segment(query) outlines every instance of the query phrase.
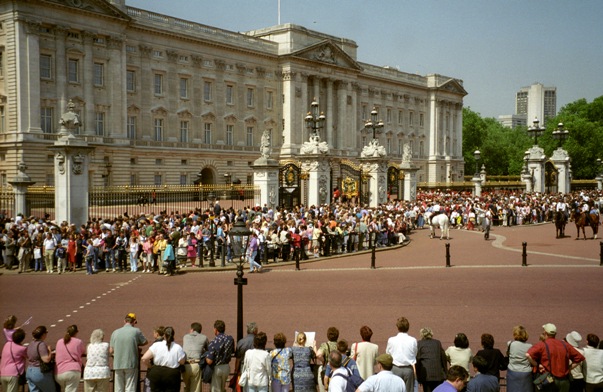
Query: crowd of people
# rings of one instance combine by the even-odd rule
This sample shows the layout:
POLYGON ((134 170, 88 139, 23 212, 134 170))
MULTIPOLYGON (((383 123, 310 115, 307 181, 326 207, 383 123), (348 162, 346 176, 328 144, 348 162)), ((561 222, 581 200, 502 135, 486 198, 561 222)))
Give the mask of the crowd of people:
POLYGON ((267 348, 269 338, 254 321, 247 324, 247 336, 236 342, 226 331, 226 324, 220 320, 215 321, 209 337, 205 335, 199 322, 193 322, 178 344, 175 329, 170 326, 153 328, 153 342, 148 342, 138 325, 135 312, 125 315, 123 326, 113 331, 107 342, 101 329, 92 330, 87 344, 80 338, 77 324, 67 327, 65 335, 52 347, 46 340, 49 331, 44 325, 38 326, 31 332, 32 340, 26 343, 25 325, 16 327, 16 316, 10 316, 4 323, 5 342, 0 361, 0 376, 3 392, 17 392, 20 385, 27 384, 31 392, 76 392, 82 379, 85 392, 109 392, 112 371, 114 392, 136 392, 143 373, 145 390, 152 392, 201 392, 202 383, 210 384, 212 392, 224 392, 227 388, 252 392, 381 391, 418 392, 420 386, 423 392, 467 391, 472 392, 496 392, 500 390, 501 372, 506 370, 505 385, 508 392, 558 391, 563 392, 591 392, 603 390, 603 343, 596 334, 588 333, 584 342, 580 333, 572 330, 562 339, 553 323, 545 323, 537 342, 529 343, 528 331, 521 325, 514 327, 503 351, 495 347, 494 336, 485 332, 481 337, 481 348, 474 353, 465 334, 456 333, 453 346, 444 349, 429 327, 420 328, 418 340, 409 334, 410 322, 403 316, 396 320, 397 334, 389 338, 385 348, 371 342, 372 329, 365 325, 359 329, 359 339, 352 343, 340 337, 337 327, 327 329, 327 341, 319 345, 312 339, 313 333, 297 332, 291 345, 281 331, 272 336, 272 348, 267 348))
POLYGON ((226 262, 232 262, 233 256, 228 232, 237 219, 242 219, 253 232, 247 256, 251 271, 260 271, 263 263, 322 257, 337 254, 356 252, 373 246, 382 247, 403 243, 412 230, 419 230, 430 224, 427 217, 443 213, 448 215, 452 228, 474 230, 485 219, 494 226, 507 226, 529 224, 551 220, 555 211, 563 211, 569 216, 570 210, 577 209, 599 213, 603 196, 602 191, 580 192, 564 195, 530 194, 515 192, 484 193, 481 197, 474 197, 469 192, 419 192, 415 201, 392 201, 373 209, 337 199, 330 205, 304 207, 298 206, 292 209, 262 207, 258 205, 237 210, 221 207, 218 200, 210 209, 130 216, 126 213, 111 219, 94 218, 79 227, 67 222, 57 222, 44 218, 0 215, 0 263, 9 269, 17 268, 19 273, 27 272, 66 273, 82 269, 91 275, 98 272, 121 272, 160 273, 171 277, 182 265, 191 268, 203 267, 211 259, 224 258, 226 262))

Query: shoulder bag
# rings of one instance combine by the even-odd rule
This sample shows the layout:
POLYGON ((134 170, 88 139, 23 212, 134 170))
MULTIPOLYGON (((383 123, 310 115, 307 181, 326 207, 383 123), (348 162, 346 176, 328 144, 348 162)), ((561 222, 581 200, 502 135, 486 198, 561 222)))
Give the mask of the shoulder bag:
POLYGON ((37 347, 37 351, 40 363, 40 371, 43 373, 48 373, 53 371, 55 367, 55 359, 53 358, 51 353, 50 352, 51 358, 49 362, 44 362, 41 358, 41 356, 39 350, 39 345, 43 342, 39 342, 37 347))
MULTIPOLYGON (((554 383, 554 377, 549 370, 548 370, 543 365, 545 371, 536 377, 533 382, 535 386, 539 391, 543 389, 550 384, 554 383)), ((548 358, 550 363, 552 363, 552 360, 548 346, 545 341, 543 342, 545 346, 548 358)), ((566 351, 566 357, 568 356, 567 349, 564 343, 566 351)))

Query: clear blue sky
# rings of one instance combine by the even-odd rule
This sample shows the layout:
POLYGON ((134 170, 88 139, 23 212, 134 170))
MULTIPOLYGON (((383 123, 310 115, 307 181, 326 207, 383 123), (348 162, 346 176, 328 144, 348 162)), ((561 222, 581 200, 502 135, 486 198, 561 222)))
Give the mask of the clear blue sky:
MULTIPOLYGON (((515 92, 520 88, 536 82, 557 87, 558 110, 566 104, 581 98, 591 101, 603 93, 603 1, 599 0, 369 0, 281 0, 281 23, 292 23, 337 36, 352 39, 358 44, 358 60, 372 64, 394 66, 403 71, 424 75, 436 73, 462 79, 469 94, 465 99, 465 106, 488 118, 513 113, 515 92)), ((127 5, 233 31, 245 31, 276 25, 278 21, 278 0, 126 0, 127 5)))

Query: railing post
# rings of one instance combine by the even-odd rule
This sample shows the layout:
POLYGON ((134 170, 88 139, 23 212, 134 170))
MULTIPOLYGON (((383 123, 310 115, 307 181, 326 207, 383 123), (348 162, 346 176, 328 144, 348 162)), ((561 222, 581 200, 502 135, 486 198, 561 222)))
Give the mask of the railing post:
POLYGON ((522 266, 527 266, 527 242, 522 242, 522 249, 523 247, 522 254, 522 266))
POLYGON ((603 241, 601 241, 600 244, 600 266, 603 266, 603 241))
POLYGON ((374 241, 371 250, 371 269, 376 269, 376 245, 374 241))
POLYGON ((451 267, 450 258, 450 243, 446 243, 445 245, 446 255, 446 267, 451 267))

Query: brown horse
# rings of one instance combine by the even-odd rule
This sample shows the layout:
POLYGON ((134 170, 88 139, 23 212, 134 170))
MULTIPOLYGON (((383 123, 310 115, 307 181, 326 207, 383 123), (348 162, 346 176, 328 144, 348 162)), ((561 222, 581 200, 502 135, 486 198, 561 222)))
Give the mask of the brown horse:
POLYGON ((577 235, 576 240, 580 239, 580 229, 582 229, 583 239, 586 240, 585 231, 584 227, 589 225, 593 231, 593 239, 597 239, 598 230, 599 222, 599 215, 597 214, 589 213, 590 220, 587 225, 586 218, 586 212, 573 211, 571 219, 575 222, 577 230, 577 235))
POLYGON ((567 221, 567 217, 564 211, 555 211, 553 214, 553 220, 555 224, 556 230, 556 238, 564 238, 565 236, 565 228, 567 221))

